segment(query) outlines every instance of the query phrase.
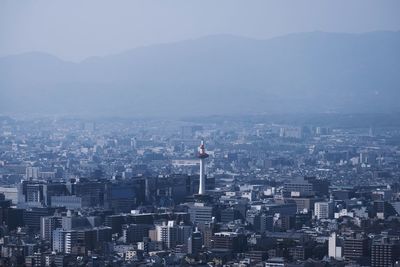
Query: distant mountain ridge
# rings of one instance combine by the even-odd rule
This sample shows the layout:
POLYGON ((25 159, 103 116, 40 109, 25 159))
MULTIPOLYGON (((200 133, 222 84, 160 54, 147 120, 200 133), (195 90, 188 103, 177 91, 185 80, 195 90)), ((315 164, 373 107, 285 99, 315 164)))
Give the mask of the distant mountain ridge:
POLYGON ((136 48, 126 52, 105 57, 89 58, 79 63, 67 62, 43 53, 28 53, 0 58, 0 113, 14 112, 59 113, 136 116, 147 116, 171 115, 176 116, 222 114, 285 113, 310 112, 400 112, 400 32, 373 32, 361 34, 350 34, 313 32, 295 34, 264 40, 258 40, 226 35, 219 35, 173 43, 136 48))

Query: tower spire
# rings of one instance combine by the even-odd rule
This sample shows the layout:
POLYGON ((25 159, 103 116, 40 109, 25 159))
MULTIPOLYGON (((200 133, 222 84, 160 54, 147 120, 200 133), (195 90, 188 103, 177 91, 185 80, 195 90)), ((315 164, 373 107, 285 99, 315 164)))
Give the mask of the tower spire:
POLYGON ((199 195, 204 195, 205 193, 205 159, 209 157, 209 156, 206 152, 205 148, 204 141, 202 140, 198 150, 198 157, 200 160, 200 171, 199 190, 199 195))

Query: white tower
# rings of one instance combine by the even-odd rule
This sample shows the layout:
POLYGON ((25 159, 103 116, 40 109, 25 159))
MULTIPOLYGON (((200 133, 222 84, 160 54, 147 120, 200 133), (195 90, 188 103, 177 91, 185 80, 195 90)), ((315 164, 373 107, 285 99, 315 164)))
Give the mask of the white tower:
POLYGON ((205 148, 204 143, 202 140, 199 149, 198 157, 200 160, 200 171, 199 190, 199 195, 204 195, 205 193, 205 159, 209 157, 209 155, 205 152, 205 148))

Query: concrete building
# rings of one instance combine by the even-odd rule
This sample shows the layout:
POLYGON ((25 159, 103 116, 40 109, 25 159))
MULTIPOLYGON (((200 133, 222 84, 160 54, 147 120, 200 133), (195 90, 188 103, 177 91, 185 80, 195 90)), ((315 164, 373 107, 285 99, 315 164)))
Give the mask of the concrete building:
POLYGON ((316 218, 319 219, 328 219, 333 218, 333 203, 331 202, 316 202, 314 205, 314 213, 316 218))
POLYGON ((328 256, 331 257, 335 259, 341 259, 342 257, 342 248, 339 244, 339 241, 336 233, 332 233, 330 237, 329 236, 328 247, 328 256))

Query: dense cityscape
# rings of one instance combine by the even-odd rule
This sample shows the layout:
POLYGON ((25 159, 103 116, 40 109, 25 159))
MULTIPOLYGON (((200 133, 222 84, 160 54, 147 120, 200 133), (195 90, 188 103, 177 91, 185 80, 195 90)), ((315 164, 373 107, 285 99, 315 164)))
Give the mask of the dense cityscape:
POLYGON ((0 267, 394 267, 400 266, 400 0, 251 0, 117 0, 0 0, 0 267))
POLYGON ((333 119, 329 117, 317 120, 266 118, 262 116, 236 117, 207 117, 176 120, 111 118, 107 119, 83 119, 63 117, 19 118, 0 116, 0 245, 1 251, 0 266, 94 266, 266 266, 270 267, 291 266, 396 266, 400 262, 400 128, 393 122, 387 123, 379 117, 375 120, 351 115, 333 119))

